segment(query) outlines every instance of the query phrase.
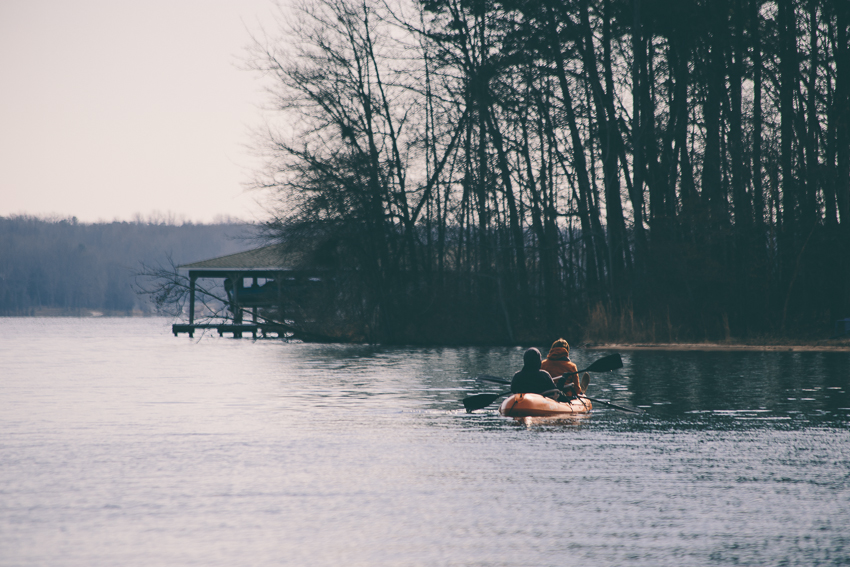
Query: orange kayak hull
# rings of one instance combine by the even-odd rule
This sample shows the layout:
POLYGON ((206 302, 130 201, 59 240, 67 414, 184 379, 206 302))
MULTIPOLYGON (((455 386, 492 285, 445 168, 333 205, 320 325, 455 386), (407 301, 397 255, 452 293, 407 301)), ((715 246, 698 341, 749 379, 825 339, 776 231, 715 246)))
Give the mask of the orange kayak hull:
POLYGON ((545 417, 587 413, 593 408, 590 400, 577 398, 567 402, 559 402, 537 394, 526 393, 524 394, 514 394, 505 399, 500 406, 499 411, 503 416, 512 417, 545 417))

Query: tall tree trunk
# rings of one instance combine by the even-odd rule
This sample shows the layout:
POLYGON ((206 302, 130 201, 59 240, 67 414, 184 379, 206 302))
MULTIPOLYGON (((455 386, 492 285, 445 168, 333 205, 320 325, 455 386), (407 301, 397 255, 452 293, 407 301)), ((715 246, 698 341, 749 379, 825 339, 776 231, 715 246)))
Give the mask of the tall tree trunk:
POLYGON ((838 288, 841 298, 836 302, 833 313, 845 314, 850 311, 850 259, 845 251, 850 250, 850 29, 850 2, 837 2, 835 6, 836 12, 836 90, 835 95, 836 119, 836 177, 835 190, 840 219, 838 249, 845 252, 839 256, 839 273, 840 281, 838 288))
MULTIPOLYGON (((622 171, 627 187, 631 192, 632 184, 629 171, 629 164, 626 158, 626 146, 615 106, 615 88, 613 70, 612 44, 613 40, 611 31, 612 11, 609 0, 603 0, 604 4, 603 37, 603 70, 605 81, 605 94, 604 101, 609 128, 608 134, 612 143, 612 150, 619 161, 619 167, 618 171, 622 171)), ((629 247, 624 218, 622 227, 623 233, 623 250, 626 272, 630 271, 633 265, 631 251, 629 247)), ((644 242, 642 215, 639 222, 635 222, 634 234, 636 242, 644 242)), ((622 212, 621 191, 618 178, 616 190, 617 194, 616 198, 622 212)), ((617 163, 613 162, 610 167, 617 168, 617 163)))
POLYGON ((793 0, 778 0, 779 19, 780 69, 779 91, 780 105, 780 167, 782 175, 782 213, 783 230, 786 234, 786 252, 791 253, 796 239, 798 203, 794 166, 794 141, 795 133, 794 126, 795 116, 793 98, 797 86, 798 74, 796 40, 796 24, 794 12, 793 0))
POLYGON ((554 12, 549 9, 549 14, 553 16, 549 23, 550 50, 555 63, 555 70, 559 84, 572 145, 573 167, 579 191, 579 204, 584 210, 579 213, 588 216, 587 228, 582 223, 582 231, 590 230, 582 236, 588 244, 588 283, 591 288, 596 287, 601 278, 605 263, 601 247, 596 241, 600 233, 598 228, 599 222, 598 215, 593 215, 592 198, 588 167, 583 144, 578 128, 572 97, 567 79, 565 63, 561 49, 560 40, 555 27, 554 12))
POLYGON ((659 175, 663 177, 664 197, 665 209, 664 213, 668 223, 668 238, 673 241, 675 237, 673 230, 674 224, 677 219, 677 203, 676 188, 678 181, 678 161, 676 157, 675 139, 678 127, 677 122, 681 117, 680 106, 687 106, 687 101, 677 98, 675 62, 678 56, 675 52, 679 47, 678 43, 674 38, 669 38, 666 61, 670 88, 667 89, 668 120, 662 136, 660 150, 659 175))
POLYGON ((813 226, 820 216, 818 208, 819 179, 818 136, 819 129, 817 107, 818 94, 817 89, 817 73, 819 65, 818 58, 818 0, 809 0, 810 31, 809 35, 810 51, 807 106, 808 106, 806 148, 806 167, 807 175, 805 192, 803 226, 808 227, 813 226))
MULTIPOLYGON (((539 179, 539 184, 533 168, 533 162, 530 154, 528 124, 525 116, 520 116, 522 139, 520 149, 522 159, 525 164, 528 190, 531 195, 532 228, 537 236, 542 279, 546 328, 551 333, 556 333, 561 310, 557 290, 557 242, 553 242, 547 228, 547 222, 544 218, 547 179, 546 168, 546 160, 542 158, 539 179)), ((542 139, 542 124, 538 124, 538 129, 542 139)))
POLYGON ((644 175, 642 116, 641 104, 642 100, 640 79, 646 50, 642 29, 642 23, 641 0, 632 0, 633 6, 632 47, 633 54, 632 73, 632 125, 633 175, 630 199, 631 198, 634 217, 637 259, 636 264, 641 267, 646 256, 646 245, 643 227, 643 215, 644 197, 643 193, 644 175))
POLYGON ((479 253, 480 264, 478 269, 482 273, 490 273, 492 269, 489 252, 490 244, 489 232, 490 228, 489 211, 487 200, 488 196, 489 174, 489 166, 486 131, 487 131, 484 107, 487 103, 484 99, 480 78, 474 78, 476 85, 476 106, 478 119, 477 158, 477 172, 475 185, 476 201, 478 209, 479 253))
POLYGON ((753 103, 752 160, 753 207, 754 211, 754 232, 761 249, 763 244, 765 212, 765 202, 763 185, 762 154, 762 131, 763 127, 762 108, 762 52, 760 24, 760 8, 761 0, 751 0, 751 52, 753 71, 753 103))
MULTIPOLYGON (((603 175, 603 181, 606 204, 606 220, 608 237, 609 283, 613 291, 621 287, 625 273, 627 246, 625 224, 620 193, 620 180, 618 166, 618 142, 615 138, 615 133, 618 129, 615 116, 609 114, 607 100, 612 94, 603 90, 597 68, 592 31, 586 3, 580 3, 580 13, 583 38, 578 44, 582 57, 585 74, 589 82, 597 119, 603 175)), ((606 0, 603 28, 603 42, 606 57, 610 57, 610 23, 606 0)))
POLYGON ((780 254, 782 266, 785 303, 782 312, 781 327, 784 332, 787 319, 788 306, 803 244, 808 239, 799 225, 801 202, 794 164, 796 114, 794 107, 794 93, 798 90, 799 70, 797 57, 796 18, 793 0, 778 0, 779 66, 780 138, 780 167, 782 175, 782 233, 780 254))
MULTIPOLYGON (((834 77, 826 76, 826 130, 824 138, 824 174, 822 178, 823 182, 824 202, 824 223, 830 234, 834 234, 838 222, 836 194, 837 171, 836 164, 837 149, 836 144, 836 117, 834 77)), ((830 21, 829 38, 834 41, 835 37, 835 28, 830 21)))
POLYGON ((725 60, 723 52, 723 30, 727 22, 719 14, 725 14, 725 0, 718 0, 707 7, 710 25, 709 35, 707 39, 707 62, 704 67, 706 72, 706 93, 703 105, 703 112, 705 124, 705 144, 702 177, 702 195, 708 210, 711 227, 718 228, 727 222, 725 206, 725 193, 723 185, 721 149, 721 104, 724 94, 725 60))
POLYGON ((734 35, 731 42, 731 62, 729 66, 730 113, 729 120, 729 151, 731 162, 731 176, 733 207, 736 230, 739 239, 750 233, 751 219, 751 207, 748 195, 746 191, 747 183, 744 161, 745 157, 743 142, 742 117, 742 86, 744 70, 743 60, 745 51, 744 44, 745 13, 742 0, 733 0, 732 20, 731 25, 734 35))
POLYGON ((659 163, 657 134, 655 123, 656 102, 653 95, 655 86, 654 77, 655 54, 652 39, 654 35, 650 22, 643 26, 644 38, 640 69, 640 116, 643 159, 645 166, 645 182, 649 193, 650 231, 650 247, 654 242, 663 243, 669 240, 669 222, 666 198, 668 193, 664 176, 659 163))
POLYGON ((514 249, 517 274, 521 296, 521 302, 527 301, 529 297, 528 280, 525 250, 525 241, 523 231, 520 224, 519 215, 512 183, 510 169, 501 133, 489 108, 486 111, 486 120, 490 135, 497 153, 498 166, 501 174, 502 184, 508 207, 510 230, 514 244, 514 249))
POLYGON ((836 33, 836 82, 835 97, 836 119, 836 165, 837 169, 836 180, 836 197, 842 227, 846 238, 845 245, 850 246, 850 29, 850 3, 838 1, 835 5, 837 26, 836 33))
POLYGON ((695 230, 699 205, 693 168, 688 143, 689 102, 688 95, 690 73, 689 64, 692 54, 692 39, 685 33, 675 31, 672 41, 675 45, 671 46, 671 59, 670 63, 674 77, 674 102, 671 112, 676 112, 674 139, 676 151, 674 159, 678 158, 681 181, 680 186, 681 210, 679 223, 683 236, 690 234, 695 230))

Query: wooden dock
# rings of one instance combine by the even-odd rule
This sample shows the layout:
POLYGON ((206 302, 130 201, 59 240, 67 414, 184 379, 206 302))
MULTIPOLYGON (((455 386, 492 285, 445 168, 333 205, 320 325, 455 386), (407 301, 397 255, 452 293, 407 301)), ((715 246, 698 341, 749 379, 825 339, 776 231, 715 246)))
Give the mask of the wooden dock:
POLYGON ((215 330, 221 336, 230 333, 235 339, 250 333, 253 338, 275 335, 279 338, 293 338, 293 330, 280 322, 292 318, 285 315, 292 301, 292 295, 300 293, 326 278, 329 270, 304 267, 299 250, 294 252, 280 244, 274 244, 256 249, 193 263, 178 266, 179 270, 188 270, 189 287, 188 308, 188 324, 172 324, 172 331, 175 336, 184 333, 193 338, 195 331, 215 330), (227 297, 213 297, 218 301, 224 302, 231 315, 223 318, 229 323, 195 323, 196 292, 207 294, 203 300, 209 299, 212 294, 196 285, 199 279, 218 279, 227 297), (243 321, 247 316, 252 318, 251 322, 243 321))
POLYGON ((255 323, 257 324, 172 324, 172 331, 175 337, 184 332, 192 338, 196 330, 215 330, 221 337, 226 334, 230 334, 235 338, 240 338, 245 334, 250 333, 255 340, 260 335, 264 338, 273 335, 279 338, 284 338, 290 331, 284 326, 272 324, 255 323))

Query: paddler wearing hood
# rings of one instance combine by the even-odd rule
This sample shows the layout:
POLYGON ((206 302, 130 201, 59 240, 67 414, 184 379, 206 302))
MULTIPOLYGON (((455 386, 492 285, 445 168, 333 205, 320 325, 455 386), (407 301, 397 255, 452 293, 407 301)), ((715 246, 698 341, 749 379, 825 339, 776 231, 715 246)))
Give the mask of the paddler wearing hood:
POLYGON ((558 398, 560 394, 549 374, 541 369, 541 353, 535 348, 530 348, 523 354, 523 368, 518 372, 514 376, 511 383, 511 393, 533 393, 550 396, 554 399, 558 398))
POLYGON ((566 394, 573 396, 584 393, 580 386, 578 370, 575 364, 569 358, 570 346, 566 340, 559 338, 552 345, 546 358, 541 362, 541 369, 547 371, 553 379, 559 389, 564 390, 566 394))

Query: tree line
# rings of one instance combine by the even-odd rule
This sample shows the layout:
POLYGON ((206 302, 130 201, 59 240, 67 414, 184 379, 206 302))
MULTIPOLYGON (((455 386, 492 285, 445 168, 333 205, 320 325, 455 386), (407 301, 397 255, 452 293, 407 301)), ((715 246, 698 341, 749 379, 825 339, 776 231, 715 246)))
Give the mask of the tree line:
POLYGON ((25 216, 0 217, 0 316, 26 316, 44 314, 67 315, 84 315, 91 311, 115 315, 150 314, 156 311, 147 296, 139 294, 136 279, 143 265, 174 265, 206 259, 243 250, 252 246, 244 240, 251 232, 244 224, 230 222, 218 224, 171 224, 162 220, 138 218, 135 222, 79 223, 76 218, 41 218, 25 216))
POLYGON ((264 143, 269 163, 256 184, 270 191, 277 209, 266 226, 268 238, 294 242, 349 271, 337 318, 361 320, 361 335, 379 340, 451 342, 519 342, 561 335, 606 340, 701 340, 774 336, 817 337, 829 332, 835 319, 850 316, 850 4, 841 0, 400 0, 393 4, 375 0, 308 0, 281 15, 281 30, 257 38, 250 61, 264 76, 280 120, 271 120, 264 143))

